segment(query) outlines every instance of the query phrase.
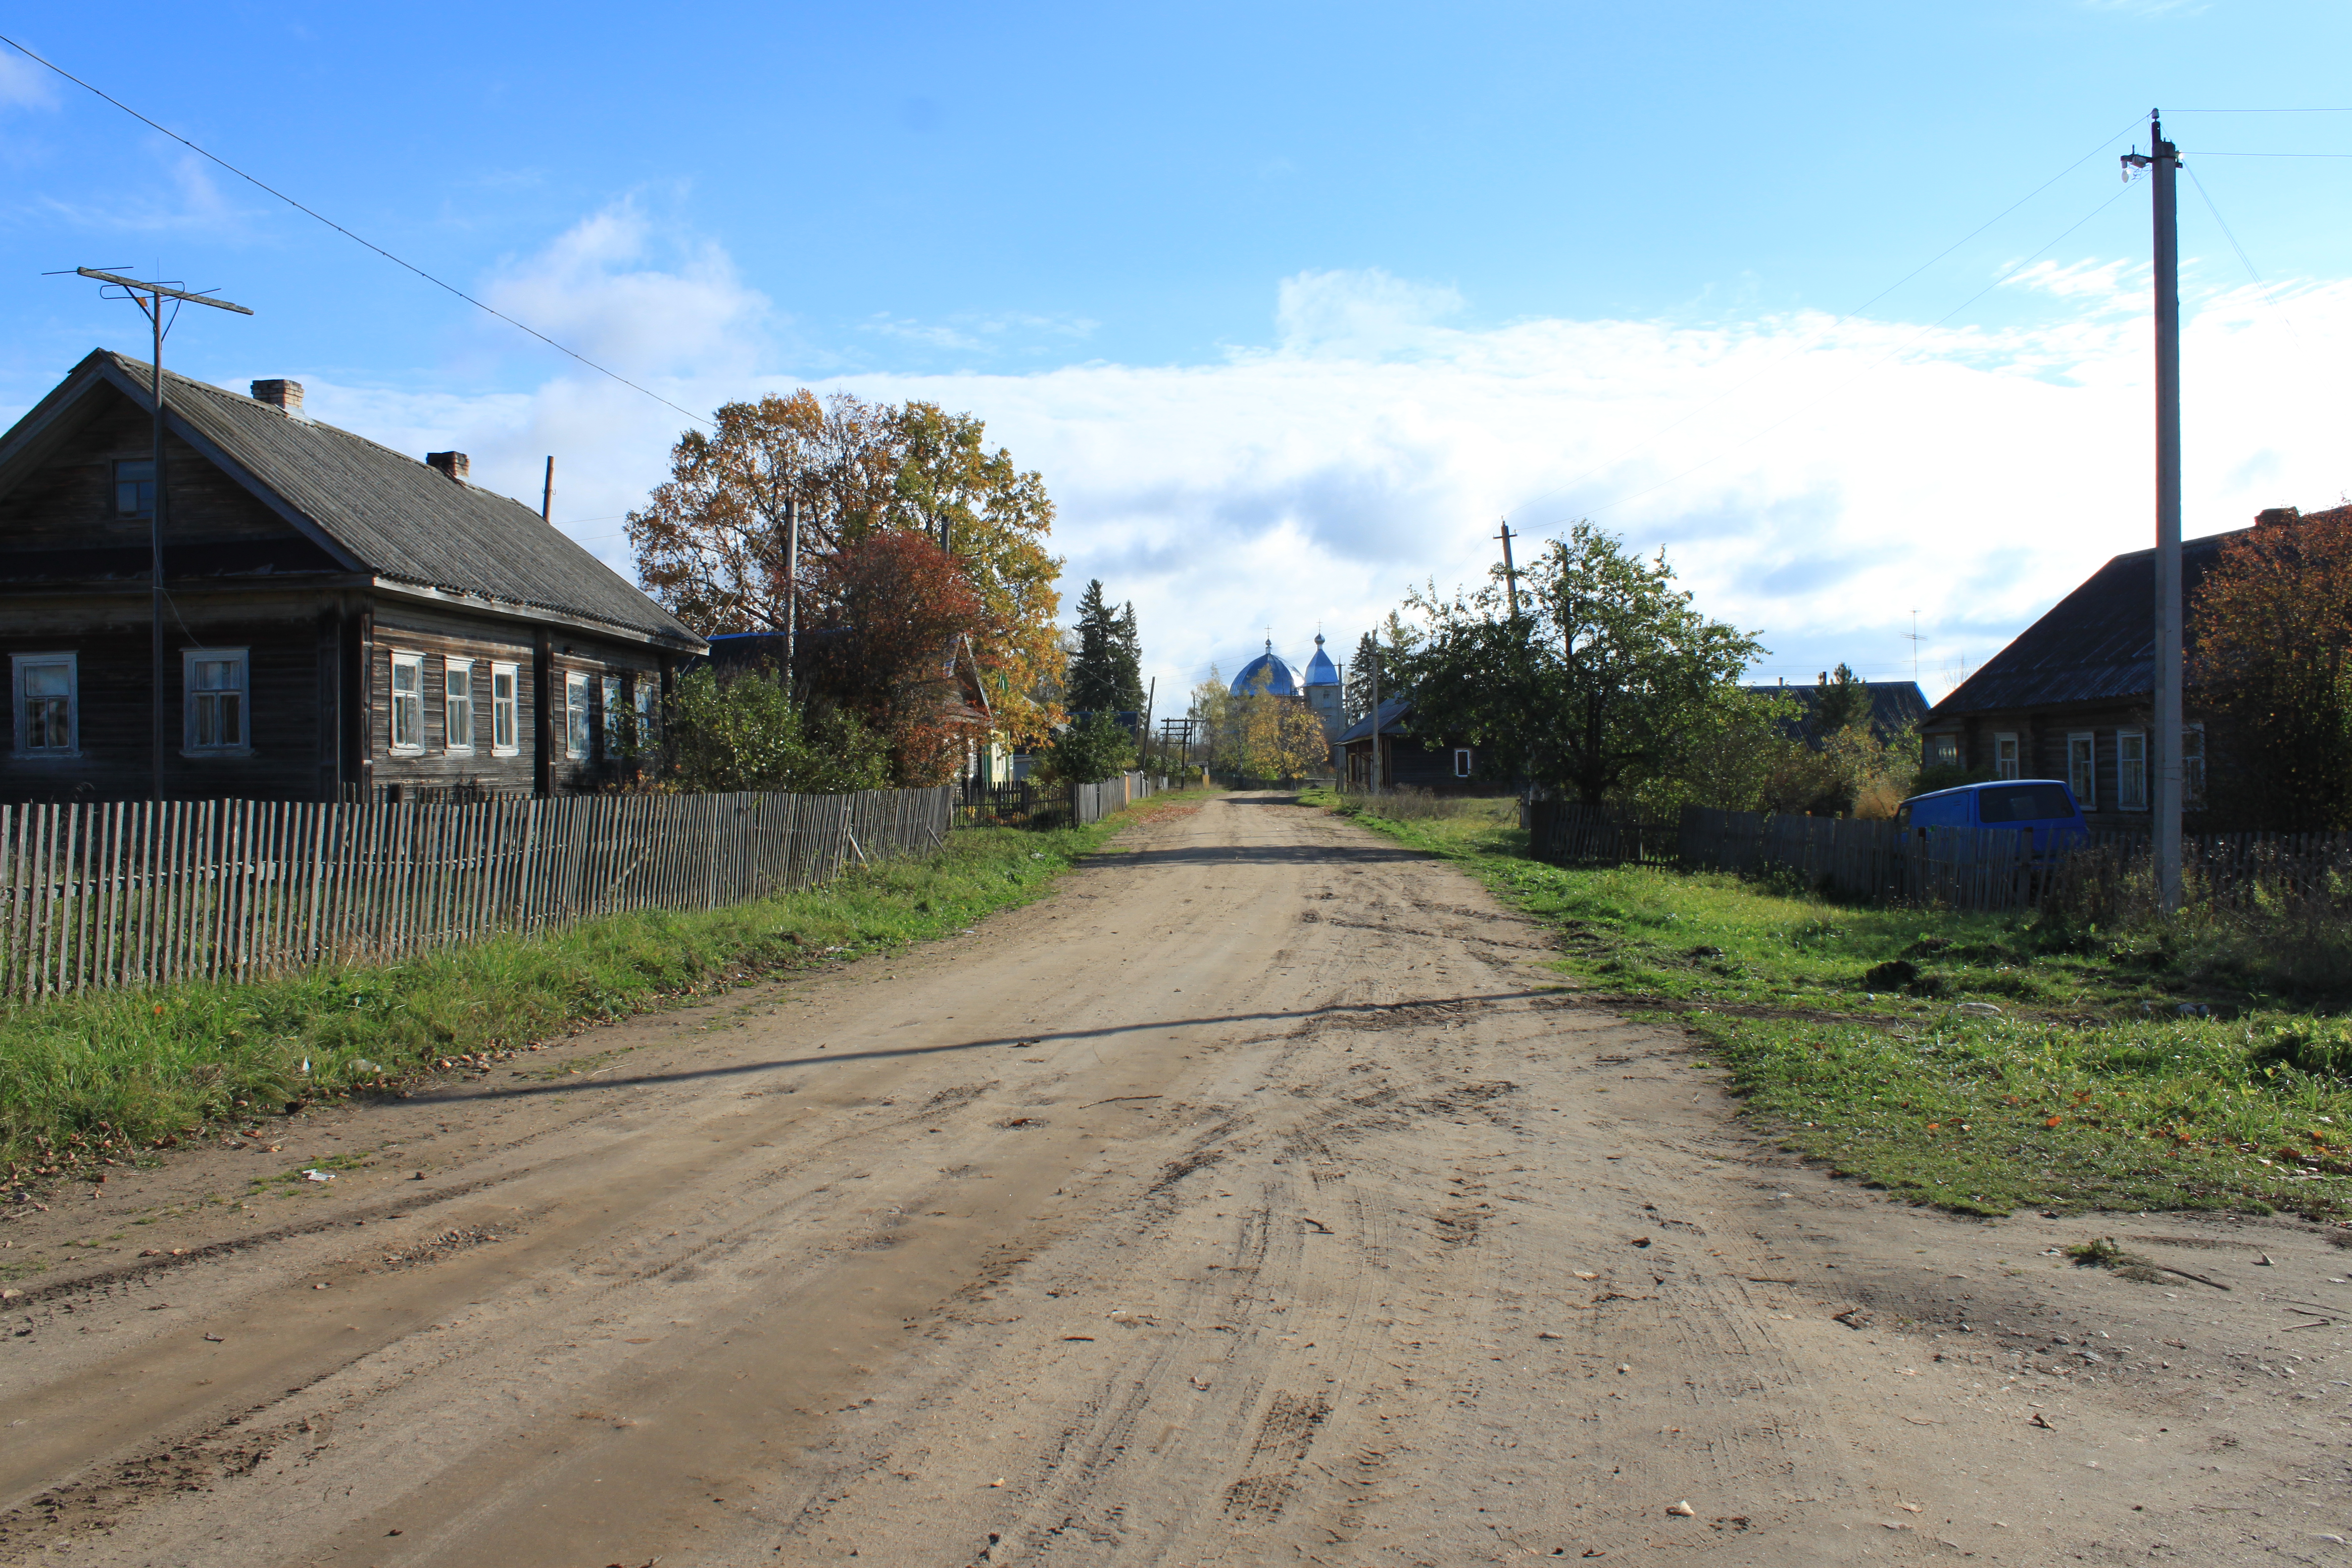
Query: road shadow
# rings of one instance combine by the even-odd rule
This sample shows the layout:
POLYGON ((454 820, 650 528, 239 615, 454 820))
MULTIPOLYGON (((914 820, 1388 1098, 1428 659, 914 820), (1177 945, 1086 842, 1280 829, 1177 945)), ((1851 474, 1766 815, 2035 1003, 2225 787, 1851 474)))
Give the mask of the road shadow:
POLYGON ((1088 858, 1088 866, 1107 868, 1165 865, 1223 865, 1240 864, 1297 865, 1425 861, 1435 858, 1426 852, 1399 846, 1374 843, 1313 846, 1199 846, 1102 851, 1088 858))
POLYGON ((405 1104, 452 1103, 571 1094, 643 1086, 740 1078, 801 1067, 935 1055, 995 1047, 1112 1038, 1125 1035, 1252 1023, 1296 1023, 1318 1018, 1389 1016, 1425 1009, 1451 1011, 1559 995, 1555 988, 1447 997, 1418 998, 1393 1003, 1339 1004, 1311 1008, 1164 1019, 1095 1029, 1024 1033, 938 1045, 835 1052, 628 1077, 601 1077, 514 1087, 462 1089, 408 1095, 405 1104))

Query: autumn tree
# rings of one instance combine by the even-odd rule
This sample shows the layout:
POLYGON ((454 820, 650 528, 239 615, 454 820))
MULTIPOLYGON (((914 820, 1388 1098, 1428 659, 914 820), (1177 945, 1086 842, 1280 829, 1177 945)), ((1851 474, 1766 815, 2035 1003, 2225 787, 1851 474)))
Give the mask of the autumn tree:
POLYGON ((2208 784, 2217 808, 2251 827, 2292 831, 2352 827, 2352 506, 2294 521, 2265 524, 2225 541, 2199 589, 2191 612, 2191 687, 2219 720, 2208 784))
POLYGON ((1413 601, 1431 625, 1427 643, 1398 658, 1397 684, 1413 692, 1417 721, 1483 748, 1482 764, 1501 776, 1518 776, 1596 806, 1613 792, 1666 775, 1677 765, 1718 692, 1763 651, 1754 637, 1698 614, 1663 556, 1647 561, 1589 522, 1580 522, 1521 570, 1520 615, 1507 615, 1501 574, 1478 592, 1444 600, 1424 594, 1413 601))
POLYGON ((721 406, 709 431, 688 431, 672 448, 672 474, 626 521, 640 579, 661 603, 703 634, 782 631, 787 624, 788 501, 798 504, 802 625, 810 624, 810 600, 833 558, 877 534, 908 534, 931 542, 950 556, 977 599, 971 646, 1000 731, 1015 745, 1039 739, 1060 717, 1049 696, 1061 662, 1057 634, 1059 563, 1045 548, 1055 511, 1039 474, 1019 470, 1005 449, 987 447, 982 421, 919 400, 893 406, 839 394, 822 401, 804 390, 721 406))
POLYGON ((958 678, 957 662, 970 658, 969 637, 985 617, 981 599, 961 570, 932 541, 911 532, 884 530, 825 556, 810 587, 795 679, 814 711, 845 710, 886 741, 893 782, 908 786, 941 784, 955 776, 963 748, 975 735, 958 678))

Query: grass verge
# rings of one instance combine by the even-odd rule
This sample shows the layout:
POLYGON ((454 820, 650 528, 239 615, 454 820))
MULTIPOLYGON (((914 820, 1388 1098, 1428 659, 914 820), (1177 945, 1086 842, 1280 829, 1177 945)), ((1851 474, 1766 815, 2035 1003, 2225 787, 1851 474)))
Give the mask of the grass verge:
MULTIPOLYGON (((1456 817, 1400 822, 1353 810, 1363 825, 1459 865, 1503 899, 1560 932, 1559 971, 1577 988, 1634 1013, 1670 1016, 1708 1042, 1754 1116, 1788 1147, 1880 1188, 1958 1211, 2225 1208, 2338 1217, 2352 1209, 2352 1047, 2329 1005, 2248 993, 2175 968, 2159 937, 2054 930, 2031 917, 1843 906, 1725 876, 1641 868, 1569 870, 1531 861, 1502 801, 1456 817)), ((1307 804, 1339 810, 1342 802, 1309 792, 1307 804)))
POLYGON ((426 1070, 472 1064, 562 1034, 717 992, 747 980, 855 957, 945 934, 992 911, 1036 899, 1060 873, 1141 816, 1197 795, 1160 796, 1090 826, 1038 831, 997 827, 956 830, 938 853, 885 863, 807 892, 704 912, 645 912, 600 920, 549 933, 484 941, 379 967, 328 969, 247 984, 111 992, 12 1006, 0 1013, 0 1178, 11 1190, 95 1176, 214 1128, 245 1128, 293 1104, 392 1084, 426 1070))

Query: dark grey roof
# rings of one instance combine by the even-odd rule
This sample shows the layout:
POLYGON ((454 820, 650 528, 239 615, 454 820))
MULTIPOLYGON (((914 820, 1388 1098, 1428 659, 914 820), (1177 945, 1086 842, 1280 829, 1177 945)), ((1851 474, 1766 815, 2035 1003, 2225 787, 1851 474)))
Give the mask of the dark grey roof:
MULTIPOLYGON (((1380 706, 1382 734, 1393 737, 1406 734, 1406 721, 1413 710, 1411 697, 1399 697, 1384 700, 1380 706)), ((1343 744, 1367 739, 1370 734, 1371 716, 1368 714, 1343 731, 1335 743, 1343 744)))
MULTIPOLYGON (((2119 553, 1942 699, 1928 714, 1929 721, 1954 719, 1971 712, 2031 709, 2074 703, 2134 700, 2153 694, 2154 550, 2119 553)), ((2249 531, 2238 530, 2182 543, 2184 603, 2192 598, 2205 572, 2216 561, 2222 542, 2249 531)))
MULTIPOLYGON (((1929 710, 1924 693, 1915 681, 1864 682, 1871 702, 1871 729, 1881 741, 1890 740, 1899 731, 1924 720, 1929 710)), ((1790 738, 1821 739, 1811 734, 1810 724, 1812 711, 1829 687, 1825 684, 1748 685, 1748 692, 1769 698, 1784 697, 1794 700, 1802 710, 1801 717, 1788 728, 1790 738)))
MULTIPOLYGON (((184 435, 236 468, 362 570, 384 578, 562 614, 655 640, 700 649, 703 641, 650 597, 513 498, 450 479, 419 459, 341 429, 287 413, 274 406, 165 370, 166 408, 184 435)), ((47 403, 91 390, 100 379, 148 408, 151 369, 146 363, 100 349, 86 358, 47 403)), ((20 429, 45 412, 37 407, 20 429)), ((16 444, 13 430, 0 452, 16 444)))

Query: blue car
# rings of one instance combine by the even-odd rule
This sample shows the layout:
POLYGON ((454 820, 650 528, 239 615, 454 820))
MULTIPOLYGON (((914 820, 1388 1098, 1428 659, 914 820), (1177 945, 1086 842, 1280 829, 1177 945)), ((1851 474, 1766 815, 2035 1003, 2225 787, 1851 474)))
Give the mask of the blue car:
POLYGON ((2053 780, 2005 780, 1958 786, 1909 798, 1897 809, 1896 826, 1906 831, 1935 828, 2009 829, 2030 831, 2032 837, 2031 854, 2042 860, 2088 840, 2088 828, 2067 784, 2053 780))

